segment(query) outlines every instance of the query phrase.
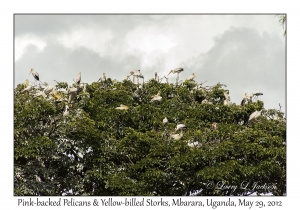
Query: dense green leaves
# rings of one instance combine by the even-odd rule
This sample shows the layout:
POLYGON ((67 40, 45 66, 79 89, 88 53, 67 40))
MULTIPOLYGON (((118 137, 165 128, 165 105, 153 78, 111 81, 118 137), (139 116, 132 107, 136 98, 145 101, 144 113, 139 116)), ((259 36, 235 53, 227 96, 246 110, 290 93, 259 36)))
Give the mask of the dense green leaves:
POLYGON ((179 85, 159 83, 153 79, 142 85, 137 85, 127 80, 120 82, 108 79, 104 82, 87 84, 85 89, 80 85, 74 98, 70 101, 66 83, 56 84, 57 95, 35 96, 38 91, 43 91, 43 87, 36 87, 30 92, 21 92, 26 87, 22 84, 17 85, 14 95, 14 135, 15 195, 121 195, 125 196, 140 195, 188 195, 196 190, 201 195, 247 195, 253 193, 271 193, 275 195, 282 195, 286 193, 286 123, 280 110, 264 110, 262 115, 248 122, 250 114, 263 108, 263 101, 250 101, 243 106, 233 104, 229 106, 224 104, 226 90, 221 83, 207 88, 193 81, 186 81, 179 85), (188 126, 182 132, 183 137, 179 140, 172 139, 172 135, 182 133, 173 130, 179 122, 188 126), (254 189, 249 186, 257 182, 264 184, 272 184, 275 188, 261 189, 254 189), (238 189, 221 189, 220 183, 232 186, 239 186, 238 189), (150 101, 154 95, 161 95, 162 101, 150 101), (122 104, 129 107, 125 110, 115 109, 122 104), (164 125, 161 120, 168 117, 168 123, 164 125), (216 130, 211 126, 214 121, 218 124, 216 130), (248 188, 240 187, 246 183, 250 183, 248 188), (69 106, 68 114, 64 114, 67 105, 69 106))

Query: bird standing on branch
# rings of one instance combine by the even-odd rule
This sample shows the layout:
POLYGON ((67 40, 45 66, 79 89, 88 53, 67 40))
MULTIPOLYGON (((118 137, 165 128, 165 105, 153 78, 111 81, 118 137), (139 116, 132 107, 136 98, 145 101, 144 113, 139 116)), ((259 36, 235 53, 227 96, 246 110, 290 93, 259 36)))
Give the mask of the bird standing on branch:
POLYGON ((187 143, 188 146, 193 148, 200 147, 202 146, 201 142, 200 145, 198 141, 189 140, 187 143))
POLYGON ((43 96, 45 99, 47 96, 43 91, 39 91, 35 93, 34 96, 35 97, 43 96))
POLYGON ((212 129, 215 130, 217 129, 217 123, 215 121, 212 125, 212 129))
POLYGON ((172 73, 174 74, 177 73, 176 84, 178 84, 179 77, 179 73, 180 73, 185 69, 181 68, 177 68, 173 70, 170 70, 170 71, 167 76, 172 73))
MULTIPOLYGON (((133 84, 134 82, 134 77, 136 77, 137 78, 137 82, 139 85, 139 79, 138 78, 140 78, 144 79, 144 77, 141 73, 140 70, 132 70, 131 72, 130 70, 130 75, 134 76, 133 77, 133 84)), ((144 84, 144 81, 143 82, 144 84)))
POLYGON ((187 78, 187 80, 194 80, 194 78, 196 78, 195 74, 193 72, 192 75, 187 78))
POLYGON ((180 133, 181 134, 172 134, 171 137, 175 140, 180 140, 183 136, 182 129, 180 133))
POLYGON ((159 103, 162 99, 162 97, 158 95, 156 95, 152 97, 151 102, 155 101, 159 101, 159 103))
POLYGON ((143 84, 144 82, 144 77, 141 73, 140 70, 136 70, 138 71, 133 74, 137 77, 137 82, 139 85, 139 78, 142 78, 143 80, 143 84))
POLYGON ((50 84, 49 86, 47 82, 46 82, 43 84, 47 87, 44 88, 44 92, 46 95, 50 95, 49 94, 53 89, 53 88, 50 84))
POLYGON ((245 105, 248 99, 247 93, 245 93, 243 98, 241 102, 241 106, 245 105))
POLYGON ((69 95, 68 103, 70 104, 77 94, 78 92, 78 88, 69 86, 68 90, 67 91, 69 95))
POLYGON ((230 98, 226 90, 224 93, 225 98, 224 103, 224 105, 228 105, 228 106, 232 105, 232 101, 231 103, 230 98))
POLYGON ((70 94, 77 93, 78 89, 79 88, 69 86, 68 90, 66 91, 70 94))
POLYGON ((64 113, 63 114, 64 117, 68 115, 69 115, 69 106, 66 104, 64 113))
POLYGON ((81 80, 81 73, 80 71, 76 78, 75 82, 78 86, 80 84, 81 80))
POLYGON ((182 129, 187 127, 183 124, 181 122, 179 125, 178 123, 174 130, 177 131, 178 130, 182 130, 182 129))
POLYGON ((232 104, 232 103, 229 99, 225 99, 224 101, 224 105, 226 105, 231 106, 232 104))
POLYGON ((22 93, 25 92, 30 92, 32 90, 32 86, 30 85, 29 84, 26 88, 21 91, 22 93))
POLYGON ((155 76, 154 80, 158 82, 159 82, 159 78, 157 74, 157 72, 155 72, 155 76))
POLYGON ((163 125, 167 124, 168 122, 168 120, 166 116, 163 120, 163 125))
POLYGON ((104 72, 102 76, 102 77, 99 78, 98 82, 103 83, 101 82, 106 82, 106 76, 104 72))
POLYGON ((253 119, 255 119, 260 116, 261 116, 261 115, 263 108, 262 110, 253 112, 250 116, 248 122, 249 122, 253 119))
POLYGON ((31 73, 33 76, 35 80, 35 83, 37 81, 41 82, 39 79, 39 74, 33 69, 35 68, 31 68, 29 75, 31 73))
POLYGON ((130 108, 128 106, 121 104, 120 107, 116 107, 115 109, 124 110, 128 110, 130 108))
POLYGON ((24 83, 25 87, 25 88, 29 86, 29 80, 27 78, 24 83))
POLYGON ((258 91, 253 93, 252 94, 253 99, 256 99, 257 101, 258 97, 258 96, 263 95, 263 93, 258 91))

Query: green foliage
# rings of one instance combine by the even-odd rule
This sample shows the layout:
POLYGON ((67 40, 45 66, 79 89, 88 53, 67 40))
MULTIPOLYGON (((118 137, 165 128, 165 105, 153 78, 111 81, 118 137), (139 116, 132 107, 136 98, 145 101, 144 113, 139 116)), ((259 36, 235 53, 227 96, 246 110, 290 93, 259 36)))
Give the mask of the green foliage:
MULTIPOLYGON (((68 102, 68 94, 61 91, 62 101, 50 96, 37 98, 33 94, 44 89, 38 86, 31 92, 22 92, 25 84, 19 84, 14 93, 14 195, 46 195, 50 196, 61 195, 134 196, 138 195, 151 196, 156 195, 160 196, 187 195, 196 191, 200 191, 199 195, 241 195, 271 193, 275 195, 284 195, 286 191, 286 123, 282 113, 276 109, 265 110, 261 116, 248 122, 249 117, 254 111, 264 109, 263 101, 251 101, 242 107, 236 104, 224 105, 226 86, 221 84, 205 88, 193 81, 186 81, 179 85, 160 83, 152 79, 142 85, 137 85, 127 80, 120 82, 108 78, 106 82, 87 84, 85 93, 81 87, 75 98, 68 102), (217 189, 217 183, 240 186, 244 182, 273 184, 277 188, 263 189, 217 189), (183 137, 179 140, 174 140, 170 135, 181 132, 173 130, 180 121, 188 127, 182 131, 183 137), (162 97, 162 101, 150 101, 156 93, 162 97), (127 110, 115 109, 122 104, 128 106, 127 110), (68 115, 63 115, 66 105, 70 106, 68 115), (161 120, 168 117, 168 123, 164 125, 161 120), (212 128, 212 122, 217 122, 217 129, 212 128), (197 146, 191 146, 192 141, 197 146), (215 188, 208 188, 212 184, 215 188)), ((56 89, 67 89, 68 84, 61 82, 56 85, 56 89)))
POLYGON ((284 31, 284 36, 286 36, 286 15, 284 14, 280 14, 282 15, 276 15, 278 19, 279 24, 283 27, 284 31))

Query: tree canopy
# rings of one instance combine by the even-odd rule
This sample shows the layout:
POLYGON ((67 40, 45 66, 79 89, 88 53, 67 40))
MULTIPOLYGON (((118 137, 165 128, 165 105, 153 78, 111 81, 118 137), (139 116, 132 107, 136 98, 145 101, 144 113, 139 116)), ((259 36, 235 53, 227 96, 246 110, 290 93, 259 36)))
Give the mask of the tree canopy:
POLYGON ((286 123, 283 112, 277 109, 264 109, 264 103, 253 95, 242 105, 230 102, 229 91, 225 85, 219 83, 213 86, 205 86, 192 80, 186 80, 180 84, 162 83, 154 78, 137 85, 130 80, 119 81, 109 78, 91 84, 75 83, 70 88, 66 82, 57 82, 49 94, 43 85, 34 85, 28 90, 29 84, 18 84, 14 91, 14 194, 18 196, 26 195, 55 196, 65 195, 130 196, 178 196, 189 195, 197 192, 197 195, 242 195, 271 193, 275 195, 284 195, 286 191, 286 123), (250 115, 257 110, 262 112, 249 121, 250 115), (174 130, 178 123, 184 124, 186 128, 174 130), (221 187, 220 182, 225 186, 239 186, 236 189, 221 187), (243 183, 249 183, 247 189, 240 187, 243 183), (261 186, 266 184, 268 187, 252 187, 256 184, 261 186), (165 117, 169 120, 166 124, 162 122, 165 117))

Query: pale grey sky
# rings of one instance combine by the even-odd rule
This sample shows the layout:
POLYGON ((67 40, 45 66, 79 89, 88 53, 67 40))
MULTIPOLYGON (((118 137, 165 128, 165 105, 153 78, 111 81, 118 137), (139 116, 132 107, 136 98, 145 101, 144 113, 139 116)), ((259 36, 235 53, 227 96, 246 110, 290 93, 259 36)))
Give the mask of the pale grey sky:
MULTIPOLYGON (((15 85, 23 82, 27 79, 34 81, 33 76, 28 74, 32 67, 40 74, 40 80, 54 85, 54 80, 71 83, 78 73, 82 72, 82 82, 92 83, 100 78, 104 71, 108 77, 121 81, 128 75, 130 70, 139 69, 145 77, 145 81, 153 77, 156 71, 161 78, 172 69, 183 66, 184 70, 180 75, 180 79, 185 79, 194 72, 198 82, 207 81, 205 85, 214 85, 219 82, 226 85, 230 92, 231 101, 239 104, 245 92, 249 94, 255 91, 260 91, 265 94, 259 98, 265 102, 265 108, 279 108, 278 104, 282 104, 282 112, 286 109, 285 92, 285 85, 286 59, 284 29, 279 25, 278 18, 273 14, 265 15, 193 15, 189 14, 165 15, 125 15, 15 15, 14 23, 15 35, 15 85)), ((168 76, 170 82, 175 82, 176 76, 172 74, 168 76)))

